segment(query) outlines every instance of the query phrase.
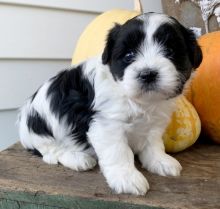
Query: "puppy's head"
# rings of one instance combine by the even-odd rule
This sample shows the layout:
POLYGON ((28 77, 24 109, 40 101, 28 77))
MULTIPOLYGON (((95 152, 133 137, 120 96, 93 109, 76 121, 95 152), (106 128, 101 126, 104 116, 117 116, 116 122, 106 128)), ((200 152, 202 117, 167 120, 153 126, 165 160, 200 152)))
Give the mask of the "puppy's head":
POLYGON ((139 97, 148 94, 160 96, 167 99, 180 95, 186 82, 190 77, 193 70, 199 66, 202 60, 202 53, 200 48, 198 45, 193 32, 181 25, 178 21, 173 18, 163 14, 151 13, 147 13, 131 19, 122 25, 116 24, 110 31, 107 38, 107 42, 102 57, 103 64, 109 65, 110 70, 116 82, 118 82, 125 92, 130 97, 139 97))

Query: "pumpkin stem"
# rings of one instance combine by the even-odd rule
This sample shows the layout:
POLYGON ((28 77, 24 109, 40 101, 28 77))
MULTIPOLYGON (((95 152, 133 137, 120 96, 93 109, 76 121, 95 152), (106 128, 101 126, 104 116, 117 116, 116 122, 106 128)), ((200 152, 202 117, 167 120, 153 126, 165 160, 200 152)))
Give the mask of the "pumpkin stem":
POLYGON ((134 10, 138 12, 143 13, 143 9, 142 5, 141 0, 134 0, 134 10))

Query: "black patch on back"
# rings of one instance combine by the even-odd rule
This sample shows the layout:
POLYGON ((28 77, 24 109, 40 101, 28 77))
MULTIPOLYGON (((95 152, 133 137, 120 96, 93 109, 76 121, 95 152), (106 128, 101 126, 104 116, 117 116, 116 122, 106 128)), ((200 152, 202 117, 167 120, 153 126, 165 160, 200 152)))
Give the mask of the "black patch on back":
POLYGON ((138 19, 131 19, 123 25, 115 25, 115 27, 111 29, 108 35, 107 40, 106 46, 103 53, 102 58, 103 64, 109 64, 111 72, 113 76, 116 80, 118 79, 122 80, 123 78, 125 68, 132 63, 127 63, 123 61, 123 57, 128 53, 131 52, 138 53, 139 48, 142 42, 144 41, 145 35, 143 28, 143 21, 142 21, 138 19))
POLYGON ((52 131, 51 129, 46 122, 44 118, 42 118, 36 110, 32 109, 30 113, 27 117, 27 126, 29 130, 30 131, 31 131, 39 135, 45 136, 49 136, 53 137, 52 131))
POLYGON ((50 107, 52 112, 60 119, 61 119, 65 116, 68 125, 72 127, 71 135, 74 139, 76 138, 77 142, 81 144, 85 142, 88 146, 87 138, 86 134, 89 128, 89 125, 92 119, 95 112, 92 108, 94 108, 92 104, 94 100, 95 94, 93 87, 89 81, 89 80, 84 77, 82 70, 82 65, 77 67, 70 70, 66 70, 61 72, 51 80, 52 82, 47 92, 47 95, 50 99, 50 107))

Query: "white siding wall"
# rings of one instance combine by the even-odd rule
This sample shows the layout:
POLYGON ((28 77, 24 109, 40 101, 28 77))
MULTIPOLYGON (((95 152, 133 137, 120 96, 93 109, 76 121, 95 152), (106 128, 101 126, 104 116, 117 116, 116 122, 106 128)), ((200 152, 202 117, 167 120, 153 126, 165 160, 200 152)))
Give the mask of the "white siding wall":
MULTIPOLYGON (((59 70, 69 66, 71 61, 71 57, 78 38, 85 27, 93 18, 102 12, 114 8, 118 8, 133 9, 133 0, 65 0, 0 0, 0 99, 0 150, 15 142, 18 138, 17 131, 15 127, 16 115, 17 108, 22 105, 26 98, 31 95, 38 86, 45 80, 55 74, 59 70)), ((142 0, 144 11, 152 11, 161 12, 161 4, 160 0, 149 1, 147 0, 142 0)))

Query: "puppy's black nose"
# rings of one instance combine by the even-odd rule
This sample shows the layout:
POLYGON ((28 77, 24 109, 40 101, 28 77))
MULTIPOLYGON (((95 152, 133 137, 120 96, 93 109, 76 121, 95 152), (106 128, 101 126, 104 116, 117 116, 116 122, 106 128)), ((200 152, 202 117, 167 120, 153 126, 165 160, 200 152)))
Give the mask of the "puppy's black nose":
POLYGON ((147 70, 146 70, 140 73, 139 76, 139 77, 142 82, 149 83, 155 82, 158 76, 158 72, 156 71, 154 71, 149 69, 147 70))

